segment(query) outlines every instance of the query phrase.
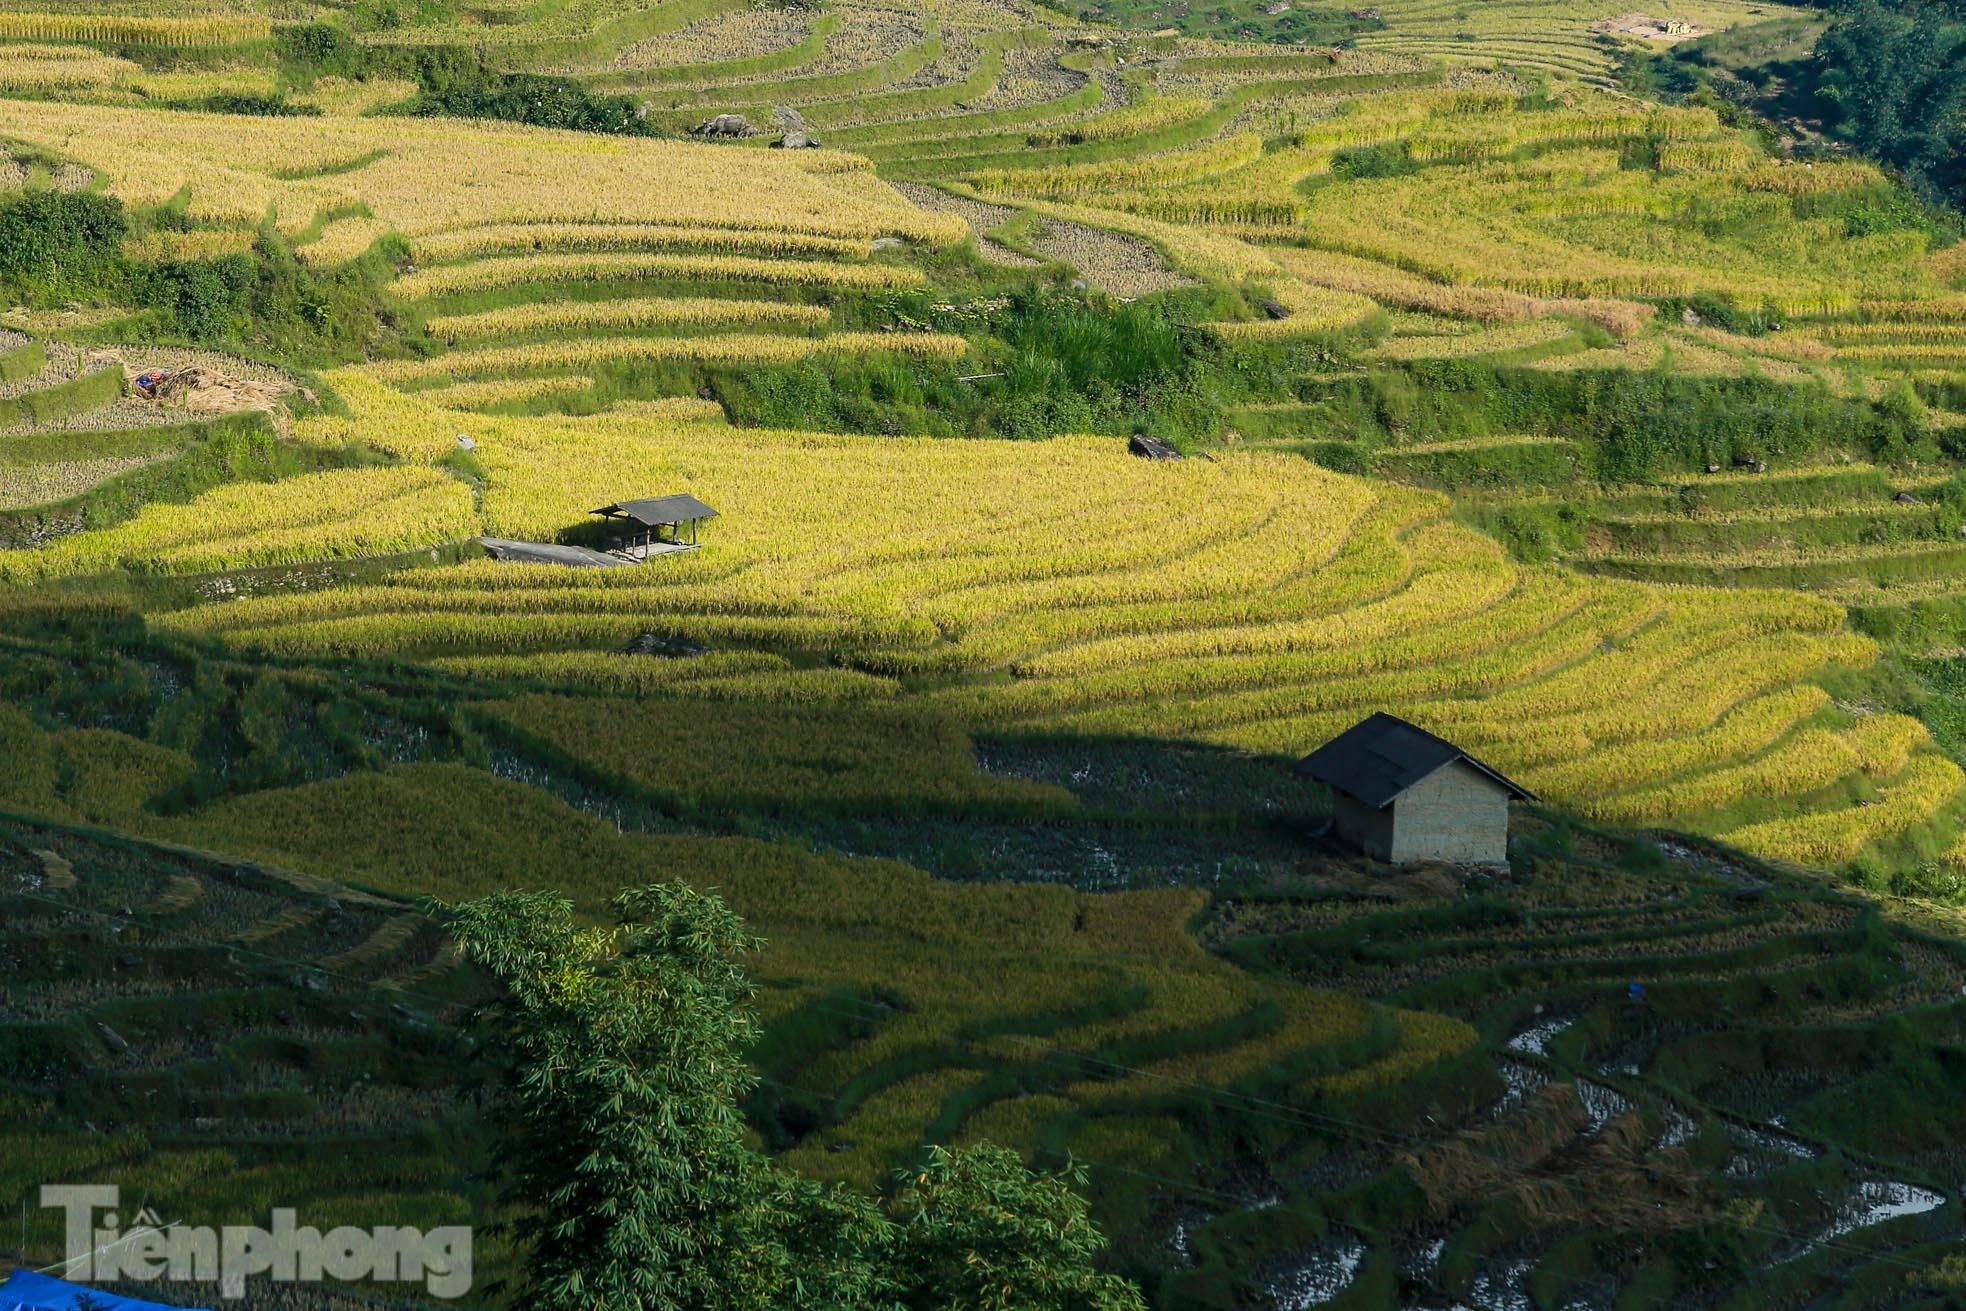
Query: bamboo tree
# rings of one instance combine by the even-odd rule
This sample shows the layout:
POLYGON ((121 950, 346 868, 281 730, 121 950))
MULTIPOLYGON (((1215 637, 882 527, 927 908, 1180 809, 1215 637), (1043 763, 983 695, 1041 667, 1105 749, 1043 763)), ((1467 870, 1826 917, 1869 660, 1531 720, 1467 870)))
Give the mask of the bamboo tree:
POLYGON ((743 1059, 759 1032, 745 1005, 753 990, 738 961, 760 942, 719 898, 676 883, 629 890, 614 898, 615 926, 584 927, 567 899, 545 892, 505 892, 449 909, 450 924, 465 952, 502 982, 505 991, 488 1009, 495 1049, 509 1065, 497 1108, 505 1123, 498 1150, 526 1259, 526 1300, 541 1311, 974 1311, 1145 1311, 1137 1289, 1092 1265, 1104 1242, 1072 1187, 1078 1172, 1033 1177, 1007 1149, 934 1150, 922 1168, 905 1174, 891 1214, 870 1197, 801 1178, 747 1146, 739 1105, 758 1080, 743 1059))

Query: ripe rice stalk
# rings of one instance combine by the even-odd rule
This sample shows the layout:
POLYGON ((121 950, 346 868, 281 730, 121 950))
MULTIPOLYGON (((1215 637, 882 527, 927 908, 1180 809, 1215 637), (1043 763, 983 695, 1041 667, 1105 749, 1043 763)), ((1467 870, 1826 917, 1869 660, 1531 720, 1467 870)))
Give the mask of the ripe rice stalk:
POLYGON ((271 36, 271 23, 261 16, 216 14, 187 17, 139 16, 0 11, 0 38, 33 41, 71 41, 123 45, 191 47, 220 47, 261 40, 271 36))
POLYGON ((1262 157, 1263 139, 1249 132, 1192 148, 1120 162, 1024 169, 984 170, 969 175, 968 181, 984 195, 1073 196, 1146 187, 1166 186, 1217 176, 1262 157))
POLYGON ((919 357, 959 358, 968 353, 969 342, 958 335, 931 333, 836 333, 821 337, 789 337, 750 333, 700 337, 592 337, 459 351, 428 359, 385 362, 372 367, 373 376, 389 383, 410 383, 435 378, 465 379, 500 377, 519 371, 577 368, 590 369, 609 364, 671 360, 711 363, 784 363, 824 354, 884 351, 919 357))
POLYGON ((415 242, 417 258, 427 263, 471 260, 491 255, 567 252, 619 252, 665 250, 687 250, 780 257, 865 258, 869 248, 868 240, 822 233, 668 224, 572 223, 537 223, 529 224, 501 224, 431 233, 415 242))
POLYGON ((513 256, 424 269, 397 279, 390 289, 408 300, 542 283, 599 282, 639 279, 701 280, 846 289, 902 288, 920 285, 925 279, 917 269, 903 266, 753 258, 741 256, 638 253, 513 256))
POLYGON ((580 302, 574 301, 529 303, 470 314, 433 316, 424 325, 433 334, 470 340, 542 332, 576 332, 584 330, 668 327, 705 328, 738 325, 783 325, 816 328, 830 322, 831 312, 825 307, 771 301, 700 298, 670 298, 580 302))
POLYGON ((1764 856, 1818 866, 1833 866, 1856 858, 1870 843, 1882 841, 1928 821, 1957 798, 1966 777, 1950 760, 1935 752, 1918 755, 1898 776, 1881 785, 1876 803, 1756 823, 1723 835, 1731 843, 1764 856))

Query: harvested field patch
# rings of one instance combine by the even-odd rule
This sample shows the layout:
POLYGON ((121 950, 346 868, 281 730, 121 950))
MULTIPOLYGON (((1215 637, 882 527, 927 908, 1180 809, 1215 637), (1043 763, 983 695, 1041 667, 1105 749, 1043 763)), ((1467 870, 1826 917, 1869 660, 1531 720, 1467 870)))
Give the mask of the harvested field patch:
POLYGON ((956 215, 964 220, 976 238, 979 250, 990 261, 1010 267, 1037 267, 1041 261, 1005 246, 983 234, 1017 216, 1017 210, 964 197, 954 196, 927 184, 900 182, 894 184, 897 191, 923 209, 956 215))

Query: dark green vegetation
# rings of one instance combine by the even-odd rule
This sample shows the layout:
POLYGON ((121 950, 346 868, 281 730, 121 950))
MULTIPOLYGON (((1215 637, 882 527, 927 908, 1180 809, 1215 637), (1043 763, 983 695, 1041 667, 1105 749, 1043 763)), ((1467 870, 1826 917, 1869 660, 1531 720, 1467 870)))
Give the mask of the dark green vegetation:
POLYGON ((1816 51, 1825 68, 1816 94, 1825 105, 1830 130, 1862 151, 1897 166, 1922 193, 1958 206, 1966 199, 1966 121, 1966 32, 1955 15, 1925 4, 1889 5, 1876 0, 1862 0, 1838 16, 1816 51))
POLYGON ((0 277, 14 286, 50 294, 91 291, 117 273, 121 243, 128 230, 121 203, 105 196, 43 190, 24 192, 0 206, 0 277))
MULTIPOLYGON (((320 76, 360 79, 405 75, 416 82, 419 95, 396 111, 413 114, 499 119, 539 126, 624 135, 650 135, 653 131, 630 98, 597 94, 570 78, 511 72, 488 66, 478 52, 459 46, 415 46, 400 50, 362 46, 344 27, 326 23, 312 23, 283 28, 275 39, 284 83, 303 88, 320 76)), ((277 98, 258 108, 232 109, 228 112, 297 112, 303 109, 277 98)), ((375 26, 388 27, 400 24, 377 20, 375 26)))
MULTIPOLYGON (((407 112, 426 116, 439 115, 506 120, 536 126, 625 135, 655 135, 655 128, 638 111, 637 102, 629 97, 596 94, 572 79, 489 69, 470 51, 441 47, 434 51, 418 51, 410 66, 421 92, 407 112)), ((391 67, 378 61, 368 71, 387 72, 391 67)))
MULTIPOLYGON (((1283 432, 1320 442, 1351 441, 1364 456, 1398 445, 1526 435, 1562 438, 1578 447, 1577 479, 1633 484, 1776 458, 1802 464, 1842 451, 1888 463, 1935 461, 1952 454, 1948 438, 1930 428, 1908 388, 1875 403, 1848 399, 1819 384, 1692 376, 1665 371, 1533 369, 1482 360, 1441 360, 1326 381, 1313 377, 1299 385, 1300 408, 1280 413, 1283 432)), ((1495 481, 1522 484, 1565 482, 1502 466, 1495 481)))
POLYGON ((575 916, 573 903, 548 893, 503 893, 448 909, 445 917, 466 954, 504 986, 486 1012, 494 1030, 493 1059, 506 1066, 496 1103, 497 1158, 509 1174, 529 1303, 572 1311, 596 1307, 667 1311, 762 1308, 793 1302, 816 1311, 1004 1305, 1076 1311, 1145 1311, 1136 1289, 1091 1265, 1104 1244, 1068 1178, 1031 1177, 1015 1154, 999 1148, 932 1149, 926 1161, 897 1173, 891 1216, 854 1189, 810 1184, 745 1143, 740 1102, 757 1083, 744 1058, 761 1033, 745 1006, 754 991, 740 964, 761 943, 719 899, 682 884, 626 890, 613 899, 615 928, 599 937, 575 916))
POLYGON ((1966 24, 1954 6, 1917 0, 1842 0, 1831 5, 1828 26, 1805 17, 1785 18, 1685 43, 1664 56, 1636 56, 1626 65, 1626 84, 1639 92, 1749 109, 1787 127, 1798 127, 1797 152, 1822 153, 1841 146, 1895 166, 1925 201, 1959 208, 1966 205, 1966 24))
POLYGON ((947 363, 874 356, 819 359, 797 365, 714 371, 711 383, 735 422, 853 432, 1042 438, 1061 432, 1146 431, 1185 445, 1213 434, 1222 404, 1266 395, 1288 372, 1281 362, 1266 370, 1262 352, 1230 351, 1191 325, 1211 318, 1252 313, 1241 296, 1173 292, 1118 307, 1102 296, 1025 286, 1006 296, 935 308, 927 296, 886 298, 875 308, 885 321, 971 334, 978 345, 972 360, 947 363))
POLYGON ((232 348, 315 364, 352 357, 388 338, 389 329, 379 292, 390 273, 386 250, 331 271, 310 270, 296 259, 291 243, 268 226, 248 251, 220 257, 156 262, 128 258, 123 247, 126 237, 196 229, 184 212, 187 196, 134 214, 113 196, 29 189, 0 200, 0 291, 10 303, 47 307, 83 297, 131 307, 134 315, 115 324, 118 340, 158 339, 232 348))
MULTIPOLYGON (((493 1135, 499 1052, 523 1066, 569 1042, 583 1059, 620 1055, 571 1101, 518 1108, 559 1130, 669 1065, 585 1039, 569 999, 525 982, 537 952, 506 950, 519 927, 570 933, 555 899, 481 903, 458 942, 517 984, 518 1011, 474 1031, 468 1011, 502 994, 413 903, 421 891, 455 900, 552 881, 588 920, 641 868, 724 894, 771 941, 757 961, 760 1018, 687 1029, 726 1058, 631 1095, 700 1100, 733 1164, 781 1182, 731 1193, 700 1176, 683 1214, 762 1223, 801 1210, 806 1276, 844 1291, 897 1259, 910 1305, 959 1306, 968 1249, 1031 1251, 1014 1232, 1050 1215, 1064 1237, 1039 1263, 1076 1267, 1089 1251, 1066 1196, 988 1152, 929 1153, 987 1136, 1016 1143, 1046 1169, 1083 1158, 1093 1216, 1118 1240, 1105 1265, 1140 1281, 1153 1306, 1201 1309, 1328 1291, 1346 1308, 1454 1302, 1718 1307, 1751 1283, 1761 1305, 1916 1305, 1960 1225, 1950 1189, 1966 1159, 1959 1043, 1966 951, 1820 884, 1707 850, 1527 818, 1510 875, 1462 888, 1438 871, 1389 880, 1301 842, 1267 845, 1248 804, 1316 808, 1270 761, 1209 761, 1156 747, 1049 741, 985 746, 995 770, 1072 784, 1081 808, 1025 823, 1026 843, 992 852, 990 880, 1051 876, 1057 849, 1193 830, 1235 860, 1196 931, 1236 978, 1288 980, 1469 1021, 1481 1042, 1458 1055, 1393 1011, 1322 1049, 1253 1065, 1219 1083, 1137 1076, 1250 1040, 1274 1015, 1186 1016, 1178 997, 1081 993, 1080 1011, 1033 1009, 1027 963, 989 966, 996 1001, 932 1050, 888 1041, 910 1015, 882 988, 782 990, 787 962, 858 957, 895 922, 937 941, 926 907, 945 898, 963 920, 1010 918, 1012 938, 1041 936, 1037 904, 1074 896, 1061 888, 894 886, 900 866, 808 851, 828 821, 726 792, 724 813, 666 810, 654 793, 569 775, 556 759, 486 734, 474 700, 502 689, 372 669, 262 665, 219 656, 69 607, 59 616, 14 612, 0 654, 0 695, 29 709, 0 721, 9 771, 0 790, 0 984, 0 1173, 11 1196, 53 1172, 106 1173, 214 1223, 293 1203, 311 1223, 482 1223, 521 1214, 490 1191, 491 1143, 522 1142, 532 1190, 571 1165, 564 1146, 637 1152, 631 1135, 493 1135), (885 1170, 920 1165, 886 1195, 896 1210, 792 1180, 741 1143, 726 1105, 735 1097, 772 1152, 823 1164, 844 1120, 885 1170), (921 1122, 875 1144, 865 1108, 907 1094, 958 1051, 993 1081, 937 1085, 921 1122), (1172 1006, 1170 1032, 1099 1046, 1101 1025, 1145 1006, 1172 1006), (1015 1201, 1013 1231, 976 1232, 980 1193, 1015 1201), (1062 1096, 1103 1082, 1115 1090, 1094 1116, 1062 1096), (739 1053, 764 1075, 748 1096, 739 1053), (244 863, 184 848, 251 852, 244 863)), ((674 889, 636 903, 626 956, 592 960, 599 995, 640 971, 707 1009, 740 1005, 742 988, 723 962, 747 936, 700 897, 674 889)), ((509 1243, 480 1239, 484 1275, 553 1279, 555 1265, 516 1266, 509 1243)), ((1115 933, 1118 903, 1080 899, 1078 935, 1115 933)), ((51 1260, 57 1215, 29 1210, 28 1259, 51 1260)), ((933 848, 939 830, 896 809, 889 824, 933 848)), ((811 716, 790 714, 780 751, 816 735, 811 716)), ((960 949, 933 947, 934 971, 956 970, 960 949)), ((742 1277, 782 1278, 768 1251, 742 1277)), ((672 1000, 642 1016, 673 1032, 672 1000)), ((1054 946, 1041 970, 1078 968, 1054 946)), ((1115 964, 1144 948, 1113 937, 1115 964)))

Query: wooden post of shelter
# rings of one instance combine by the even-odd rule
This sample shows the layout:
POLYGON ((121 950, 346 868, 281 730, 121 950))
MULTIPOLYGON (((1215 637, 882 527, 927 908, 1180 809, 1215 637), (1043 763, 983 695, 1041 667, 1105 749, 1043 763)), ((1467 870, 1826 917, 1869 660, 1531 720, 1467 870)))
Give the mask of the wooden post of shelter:
POLYGON ((718 517, 719 512, 693 496, 686 494, 673 495, 614 503, 590 511, 612 524, 622 524, 625 528, 623 556, 646 562, 652 555, 694 549, 700 545, 700 523, 707 518, 718 517), (687 541, 683 538, 687 524, 687 541))

